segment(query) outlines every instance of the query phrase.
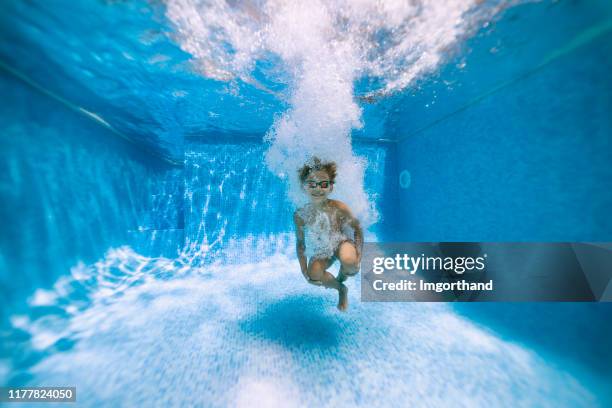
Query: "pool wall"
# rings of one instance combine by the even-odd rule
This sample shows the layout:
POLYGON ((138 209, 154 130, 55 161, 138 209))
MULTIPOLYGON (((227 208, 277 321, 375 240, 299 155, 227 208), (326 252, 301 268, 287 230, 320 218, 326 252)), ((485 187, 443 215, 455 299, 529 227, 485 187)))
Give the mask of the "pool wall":
POLYGON ((2 228, 0 251, 0 281, 2 304, 18 299, 35 288, 51 285, 79 262, 90 263, 102 258, 109 248, 129 244, 142 254, 150 256, 176 254, 182 243, 183 219, 182 203, 183 193, 182 168, 165 164, 86 117, 72 111, 0 69, 0 89, 7 102, 0 111, 0 142, 3 159, 0 163, 0 186, 2 197, 0 220, 2 228))
POLYGON ((400 190, 400 215, 402 239, 414 241, 612 241, 612 141, 609 137, 612 133, 612 14, 609 6, 587 2, 561 2, 545 8, 536 7, 529 13, 514 9, 499 22, 494 38, 517 43, 515 48, 507 47, 505 56, 496 55, 495 44, 486 34, 475 38, 470 46, 475 52, 446 66, 440 77, 454 79, 452 84, 435 81, 407 99, 405 114, 391 118, 389 132, 397 138, 399 171, 406 170, 410 175, 411 186, 400 190), (548 19, 523 23, 529 30, 516 29, 521 17, 537 19, 539 13, 547 13, 548 19), (410 114, 414 104, 423 104, 419 117, 410 114), (536 34, 538 38, 537 44, 527 39, 536 34), (502 57, 508 64, 498 64, 502 57))

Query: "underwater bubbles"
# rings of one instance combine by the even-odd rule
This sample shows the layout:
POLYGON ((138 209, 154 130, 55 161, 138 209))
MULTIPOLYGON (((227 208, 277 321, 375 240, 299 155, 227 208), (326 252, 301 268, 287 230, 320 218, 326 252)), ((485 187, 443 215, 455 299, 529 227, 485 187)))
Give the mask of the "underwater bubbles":
POLYGON ((225 81, 238 79, 261 88, 266 87, 255 78, 262 76, 256 63, 263 61, 276 63, 283 75, 274 77, 274 81, 283 81, 289 108, 276 118, 265 138, 270 147, 266 155, 266 163, 271 171, 289 181, 291 200, 298 206, 305 200, 300 190, 296 171, 314 155, 325 161, 336 161, 338 168, 338 176, 333 196, 347 203, 365 227, 376 222, 378 214, 363 184, 366 161, 353 153, 350 136, 353 129, 362 128, 362 111, 356 100, 374 101, 389 94, 403 90, 420 77, 436 69, 457 44, 498 12, 517 1, 496 1, 485 4, 477 0, 455 0, 442 2, 437 0, 404 1, 344 0, 283 1, 279 0, 237 2, 216 0, 168 0, 166 14, 176 29, 176 38, 182 49, 192 55, 198 71, 208 78, 225 81), (354 85, 360 78, 373 85, 357 96, 354 85))

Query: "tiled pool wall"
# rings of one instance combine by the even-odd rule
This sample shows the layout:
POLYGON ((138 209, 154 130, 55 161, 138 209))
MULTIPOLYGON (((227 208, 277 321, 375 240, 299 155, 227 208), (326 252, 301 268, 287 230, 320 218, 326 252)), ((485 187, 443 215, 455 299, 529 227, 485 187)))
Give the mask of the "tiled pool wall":
POLYGON ((475 38, 470 47, 475 51, 464 59, 466 68, 460 69, 451 63, 446 67, 440 77, 453 79, 452 90, 443 82, 429 84, 421 93, 406 100, 406 116, 412 111, 410 104, 426 104, 433 100, 437 105, 422 108, 423 115, 391 117, 388 132, 398 139, 398 167, 408 185, 400 190, 400 215, 402 239, 415 241, 612 241, 612 92, 612 11, 596 2, 559 2, 544 8, 530 7, 547 15, 546 20, 532 21, 526 27, 539 27, 538 42, 529 39, 519 30, 508 28, 522 18, 537 19, 539 14, 521 13, 520 7, 500 22, 496 35, 518 44, 501 56, 488 52, 495 44, 487 37, 475 38), (509 64, 496 64, 497 58, 503 58, 509 64))
POLYGON ((3 306, 35 288, 49 286, 61 275, 66 274, 79 262, 90 263, 102 258, 109 248, 127 244, 144 253, 170 255, 177 252, 183 231, 183 187, 182 168, 172 167, 144 154, 136 147, 83 116, 75 113, 0 70, 0 91, 7 102, 0 111, 0 143, 3 159, 0 163, 0 188, 1 192, 0 221, 2 228, 0 251, 0 294, 3 306), (150 239, 155 233, 157 240, 150 239))

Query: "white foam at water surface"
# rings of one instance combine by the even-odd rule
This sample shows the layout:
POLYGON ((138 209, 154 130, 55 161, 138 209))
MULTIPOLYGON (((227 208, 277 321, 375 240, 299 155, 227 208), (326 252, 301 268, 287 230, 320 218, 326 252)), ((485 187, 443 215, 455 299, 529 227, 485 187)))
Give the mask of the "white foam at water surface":
POLYGON ((270 51, 280 57, 285 63, 284 69, 292 76, 285 79, 292 85, 304 71, 302 64, 317 60, 321 65, 313 68, 319 73, 356 78, 364 76, 377 77, 382 83, 378 87, 369 89, 370 94, 398 91, 410 85, 421 75, 435 69, 453 47, 502 10, 522 2, 515 0, 451 0, 447 1, 431 0, 317 0, 306 2, 294 0, 261 0, 239 1, 215 0, 167 0, 167 16, 176 27, 180 46, 194 57, 200 72, 207 77, 224 80, 236 77, 253 82, 251 75, 257 60, 268 59, 270 51))
POLYGON ((276 119, 266 138, 271 145, 265 159, 271 171, 289 180, 291 200, 297 205, 303 204, 304 196, 301 191, 296 172, 311 156, 337 162, 338 178, 334 197, 347 203, 365 226, 375 223, 378 218, 377 212, 363 185, 365 160, 353 154, 350 137, 352 129, 361 128, 361 110, 356 100, 354 85, 359 78, 370 78, 380 85, 367 90, 366 98, 401 91, 425 74, 434 70, 460 41, 503 8, 518 1, 496 1, 484 3, 478 0, 417 0, 413 1, 337 0, 288 1, 284 0, 236 1, 210 0, 168 0, 166 14, 176 28, 176 38, 182 48, 193 56, 198 70, 205 76, 220 80, 240 79, 250 83, 256 82, 252 75, 257 61, 279 59, 287 86, 289 109, 276 119))

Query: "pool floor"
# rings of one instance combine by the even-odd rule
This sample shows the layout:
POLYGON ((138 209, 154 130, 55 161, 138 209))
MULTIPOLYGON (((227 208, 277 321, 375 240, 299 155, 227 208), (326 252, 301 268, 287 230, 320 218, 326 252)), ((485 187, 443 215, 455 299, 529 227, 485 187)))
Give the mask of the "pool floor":
POLYGON ((69 277, 60 278, 52 291, 37 291, 30 300, 32 311, 28 316, 12 316, 14 329, 27 334, 27 348, 47 351, 18 375, 32 384, 75 384, 79 406, 260 406, 264 407, 323 406, 502 406, 579 407, 605 406, 597 387, 586 374, 514 341, 509 340, 462 317, 449 304, 379 303, 360 303, 358 279, 349 281, 350 306, 347 313, 337 312, 335 292, 308 285, 301 276, 295 259, 282 253, 253 264, 211 266, 195 268, 176 260, 142 257, 127 247, 107 252, 106 257, 93 265, 76 265, 69 277), (48 312, 37 317, 36 310, 42 308, 48 312))

